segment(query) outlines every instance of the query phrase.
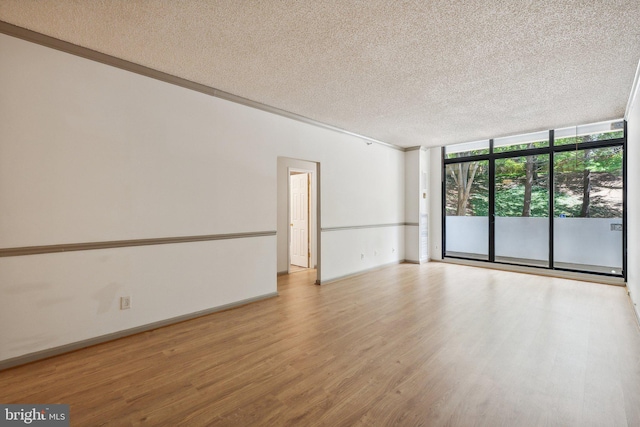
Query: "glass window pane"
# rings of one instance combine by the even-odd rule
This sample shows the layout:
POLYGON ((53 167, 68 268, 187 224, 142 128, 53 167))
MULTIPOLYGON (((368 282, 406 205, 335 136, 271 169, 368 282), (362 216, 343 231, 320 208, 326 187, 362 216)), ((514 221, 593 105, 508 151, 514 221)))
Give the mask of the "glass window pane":
POLYGON ((556 153, 554 159, 555 186, 554 229, 554 258, 556 267, 612 274, 622 274, 622 212, 623 192, 622 171, 623 150, 621 146, 595 149, 586 149, 560 153, 556 153))
POLYGON ((500 262, 548 267, 549 251, 549 154, 501 159, 495 160, 495 259, 500 262))
POLYGON ((546 131, 500 138, 494 139, 494 152, 498 153, 501 152, 547 147, 549 146, 549 132, 546 131))
POLYGON ((489 154, 489 140, 484 140, 480 141, 472 142, 467 143, 445 146, 445 159, 467 157, 477 155, 489 154))
POLYGON ((554 130, 554 144, 558 146, 564 145, 585 143, 612 139, 623 138, 624 134, 624 120, 616 120, 564 128, 554 130))
POLYGON ((488 260, 488 161, 473 161, 446 165, 446 255, 488 260))

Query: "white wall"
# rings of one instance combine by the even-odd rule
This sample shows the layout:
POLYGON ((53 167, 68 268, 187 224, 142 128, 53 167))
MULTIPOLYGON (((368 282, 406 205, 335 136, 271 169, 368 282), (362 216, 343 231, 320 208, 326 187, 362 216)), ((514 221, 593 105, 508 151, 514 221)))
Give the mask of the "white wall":
POLYGON ((2 309, 0 313, 0 354, 6 359, 139 326, 268 294, 275 291, 274 283, 275 267, 274 237, 252 238, 73 252, 11 257, 0 259, 0 293, 2 297, 2 309), (123 311, 118 310, 118 297, 130 295, 132 309, 123 311), (247 268, 246 257, 248 252, 252 255, 251 268, 247 268))
POLYGON ((402 224, 404 220, 404 152, 388 148, 377 144, 368 145, 361 140, 354 144, 344 144, 330 157, 331 161, 320 160, 321 245, 320 274, 319 281, 326 282, 350 274, 404 259, 404 226, 384 227, 378 225, 402 224), (349 227, 369 227, 354 229, 349 227), (364 252, 365 260, 360 258, 364 252), (374 255, 377 251, 381 255, 374 255))
POLYGON ((426 262, 430 259, 429 240, 430 236, 429 221, 430 199, 431 199, 430 188, 430 162, 431 156, 429 150, 423 148, 420 151, 420 191, 419 196, 420 200, 419 205, 419 214, 420 258, 420 262, 426 262))
POLYGON ((322 282, 334 280, 351 274, 355 271, 366 271, 381 265, 393 263, 405 258, 404 253, 404 226, 391 226, 385 227, 364 228, 328 231, 322 233, 321 261, 322 265, 322 282))
POLYGON ((442 164, 441 147, 429 148, 429 181, 428 185, 430 190, 428 195, 429 201, 429 257, 433 260, 442 260, 442 249, 441 245, 442 239, 442 164))
MULTIPOLYGON (((640 121, 640 86, 634 86, 635 91, 631 95, 632 102, 627 109, 626 118, 628 122, 627 159, 628 164, 627 191, 627 217, 628 221, 627 232, 627 259, 628 263, 627 286, 637 314, 640 319, 640 261, 640 215, 640 166, 640 121)), ((636 74, 636 83, 640 77, 636 74)))
MULTIPOLYGON (((304 159, 321 164, 321 227, 400 223, 404 217, 404 153, 376 144, 369 146, 358 138, 284 118, 6 36, 0 34, 0 207, 0 248, 151 238, 281 230, 277 220, 277 187, 278 157, 304 159)), ((277 236, 0 258, 0 361, 194 312, 276 293, 277 236), (133 307, 127 311, 118 310, 118 296, 131 295, 133 307)), ((357 245, 351 232, 337 231, 322 234, 323 271, 328 279, 403 258, 402 250, 360 260, 360 252, 402 244, 404 229, 391 232, 378 228, 358 229, 357 245)))
POLYGON ((406 261, 417 263, 427 262, 429 258, 428 222, 429 214, 429 199, 430 195, 429 182, 429 153, 423 146, 405 153, 405 256, 406 261))
POLYGON ((420 154, 421 150, 411 150, 404 153, 405 159, 405 222, 409 224, 405 228, 405 259, 411 262, 420 263, 420 230, 419 226, 420 214, 420 154))

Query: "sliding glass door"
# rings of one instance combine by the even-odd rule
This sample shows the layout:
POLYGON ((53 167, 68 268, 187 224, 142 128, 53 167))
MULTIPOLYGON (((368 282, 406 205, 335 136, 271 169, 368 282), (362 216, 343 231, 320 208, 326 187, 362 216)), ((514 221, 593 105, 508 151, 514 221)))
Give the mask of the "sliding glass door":
POLYGON ((624 275, 625 214, 624 209, 624 149, 626 138, 623 121, 619 120, 445 147, 443 153, 443 256, 484 261, 620 276, 624 275))
POLYGON ((507 263, 540 266, 549 266, 549 189, 549 154, 543 154, 495 159, 495 261, 507 263))

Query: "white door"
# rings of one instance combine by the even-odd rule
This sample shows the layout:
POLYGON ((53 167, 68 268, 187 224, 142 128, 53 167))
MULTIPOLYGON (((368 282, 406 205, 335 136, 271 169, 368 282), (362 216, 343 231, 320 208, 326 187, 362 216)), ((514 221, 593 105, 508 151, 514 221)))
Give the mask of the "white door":
POLYGON ((308 181, 309 173, 290 175, 290 190, 291 198, 290 202, 291 210, 290 214, 291 220, 291 240, 290 244, 291 264, 307 268, 309 267, 309 263, 308 230, 309 226, 308 209, 308 181))

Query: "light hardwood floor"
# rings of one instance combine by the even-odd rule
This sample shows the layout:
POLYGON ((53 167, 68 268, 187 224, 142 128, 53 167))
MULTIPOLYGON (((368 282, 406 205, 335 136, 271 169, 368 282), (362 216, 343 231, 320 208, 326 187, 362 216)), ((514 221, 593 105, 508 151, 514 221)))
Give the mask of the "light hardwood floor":
POLYGON ((114 425, 194 426, 217 425, 242 426, 442 425, 453 426, 640 426, 640 334, 624 288, 440 263, 422 265, 402 264, 322 286, 313 285, 315 270, 280 277, 278 297, 0 372, 0 403, 70 403, 72 426, 114 425))
POLYGON ((306 271, 309 269, 307 268, 294 265, 290 265, 289 268, 289 272, 292 273, 306 271))

